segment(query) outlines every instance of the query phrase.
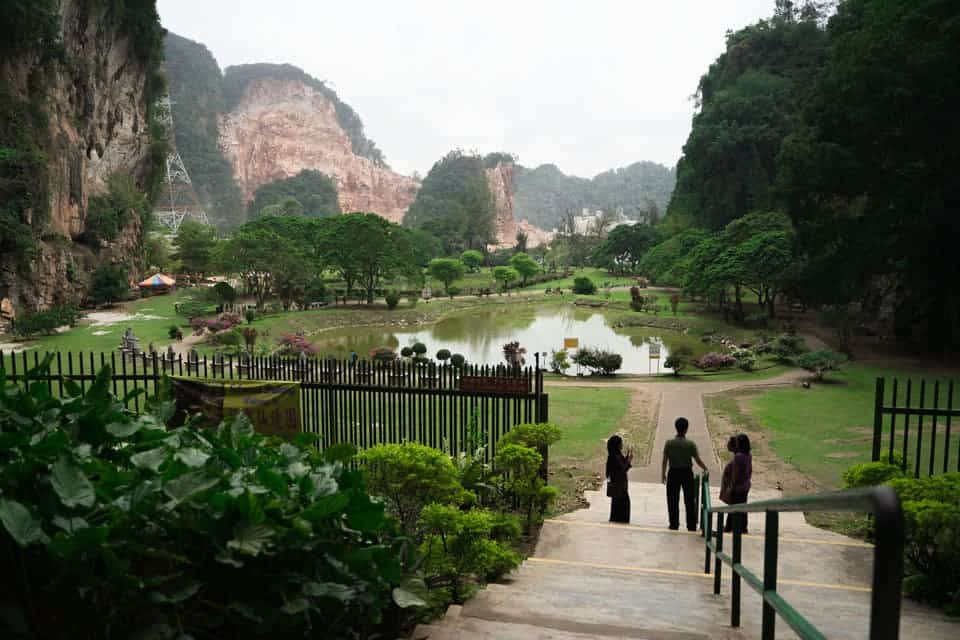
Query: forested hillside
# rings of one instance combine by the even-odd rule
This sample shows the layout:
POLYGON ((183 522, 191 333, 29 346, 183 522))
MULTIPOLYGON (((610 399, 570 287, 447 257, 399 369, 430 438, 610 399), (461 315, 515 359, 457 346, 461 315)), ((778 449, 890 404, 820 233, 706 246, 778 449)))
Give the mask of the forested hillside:
POLYGON ((845 332, 862 323, 887 323, 897 336, 936 350, 960 349, 960 265, 955 255, 960 229, 956 213, 960 192, 954 173, 960 162, 960 129, 953 124, 960 86, 956 80, 957 44, 960 40, 960 7, 951 0, 843 0, 828 19, 820 3, 778 0, 774 17, 729 35, 726 50, 701 79, 698 90, 699 109, 677 170, 679 176, 664 228, 669 234, 697 227, 710 232, 724 229, 692 252, 701 256, 715 255, 698 274, 686 276, 685 286, 724 296, 725 287, 743 282, 744 270, 761 265, 756 257, 741 264, 724 243, 733 222, 754 211, 779 211, 788 214, 793 229, 777 242, 789 241, 790 260, 778 254, 763 278, 809 304, 818 305, 845 332))
POLYGON ((220 227, 233 227, 245 221, 245 208, 241 199, 241 193, 233 178, 231 166, 219 148, 218 115, 224 112, 224 94, 222 73, 213 55, 204 45, 168 32, 165 42, 166 68, 176 130, 176 144, 197 192, 213 221, 220 227))
POLYGON ((516 166, 514 185, 515 193, 514 198, 515 216, 519 219, 526 219, 533 224, 548 229, 558 226, 564 216, 572 211, 578 213, 585 207, 594 210, 613 210, 621 206, 628 216, 634 216, 639 210, 648 211, 653 204, 661 214, 666 210, 675 181, 675 174, 673 170, 653 162, 641 161, 622 168, 612 169, 589 179, 567 175, 554 165, 548 164, 532 169, 516 166))

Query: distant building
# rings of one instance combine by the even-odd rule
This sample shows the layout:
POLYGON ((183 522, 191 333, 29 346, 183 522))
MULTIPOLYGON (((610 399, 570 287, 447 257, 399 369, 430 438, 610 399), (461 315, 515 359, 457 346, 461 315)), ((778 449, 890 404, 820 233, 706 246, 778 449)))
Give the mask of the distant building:
MULTIPOLYGON (((580 235, 595 234, 604 219, 604 212, 597 210, 591 210, 587 208, 583 208, 580 215, 573 218, 573 233, 580 235)), ((648 224, 646 213, 639 213, 639 219, 631 219, 625 215, 622 207, 616 209, 613 215, 607 215, 607 220, 602 231, 603 235, 622 225, 648 224)), ((570 234, 568 230, 553 230, 560 235, 570 234)))

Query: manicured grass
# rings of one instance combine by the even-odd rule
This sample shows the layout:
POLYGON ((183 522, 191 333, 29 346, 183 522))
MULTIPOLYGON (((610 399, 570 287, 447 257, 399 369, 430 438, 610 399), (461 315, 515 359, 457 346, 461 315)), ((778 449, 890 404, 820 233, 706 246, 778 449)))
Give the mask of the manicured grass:
MULTIPOLYGON (((190 335, 187 320, 174 312, 174 303, 184 300, 189 290, 179 290, 173 294, 149 297, 104 311, 123 313, 141 317, 108 325, 94 325, 88 320, 82 319, 77 327, 59 334, 39 337, 25 342, 32 350, 43 351, 88 351, 106 352, 113 351, 119 346, 122 334, 128 327, 132 328, 140 343, 141 348, 146 350, 151 341, 158 350, 171 342, 166 334, 171 325, 185 326, 184 335, 190 335)), ((8 339, 14 342, 22 342, 13 338, 8 339)))
MULTIPOLYGON (((919 373, 900 369, 854 364, 843 371, 832 375, 826 383, 812 385, 810 389, 795 387, 767 391, 750 401, 750 410, 757 422, 772 433, 771 445, 778 456, 814 478, 825 487, 840 487, 842 472, 853 464, 869 461, 871 457, 875 382, 878 376, 908 378, 914 376, 914 404, 917 400, 919 373)), ((956 466, 958 434, 952 434, 951 468, 956 466)), ((924 434, 923 452, 930 448, 930 421, 928 417, 924 434)), ((943 446, 943 426, 941 421, 938 444, 938 464, 942 464, 943 446)), ((902 448, 902 417, 896 431, 895 450, 902 448)), ((911 453, 916 451, 916 419, 914 419, 910 441, 911 453)), ((932 406, 932 377, 928 371, 927 406, 932 406)), ((946 405, 946 388, 941 388, 940 406, 946 405)), ((883 439, 883 451, 888 451, 888 438, 886 433, 883 439)), ((889 419, 884 421, 885 431, 889 434, 889 419)), ((924 464, 930 458, 920 455, 924 464)))
POLYGON ((617 431, 627 411, 631 393, 629 389, 617 388, 593 388, 548 386, 550 421, 563 428, 563 438, 551 448, 551 461, 565 459, 586 462, 603 452, 603 443, 609 436, 617 431))

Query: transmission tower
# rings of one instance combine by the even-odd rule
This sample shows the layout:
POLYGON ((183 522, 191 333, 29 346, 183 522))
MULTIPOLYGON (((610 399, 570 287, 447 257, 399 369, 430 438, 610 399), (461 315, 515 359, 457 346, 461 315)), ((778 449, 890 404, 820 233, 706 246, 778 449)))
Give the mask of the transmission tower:
POLYGON ((164 127, 170 150, 166 157, 165 194, 159 197, 154 210, 154 217, 173 234, 177 233, 184 219, 189 218, 206 225, 210 223, 205 211, 193 187, 192 182, 176 146, 172 110, 172 102, 167 94, 159 99, 155 107, 157 120, 164 127))

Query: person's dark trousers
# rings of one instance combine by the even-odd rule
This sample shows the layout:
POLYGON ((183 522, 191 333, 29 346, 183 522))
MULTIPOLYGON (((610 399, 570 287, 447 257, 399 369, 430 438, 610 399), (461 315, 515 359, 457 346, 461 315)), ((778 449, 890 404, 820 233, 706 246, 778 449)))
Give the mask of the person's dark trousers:
MULTIPOLYGON (((728 514, 728 520, 724 530, 730 533, 734 524, 739 520, 740 524, 740 530, 743 534, 747 532, 747 513, 742 513, 740 514, 728 514)), ((729 498, 729 505, 738 504, 743 504, 747 502, 748 495, 749 494, 731 491, 729 498)))
POLYGON ((696 489, 693 471, 691 468, 670 468, 668 471, 666 489, 669 520, 669 528, 675 530, 679 529, 679 500, 682 488, 686 515, 686 523, 688 531, 695 531, 697 523, 696 502, 696 489))

